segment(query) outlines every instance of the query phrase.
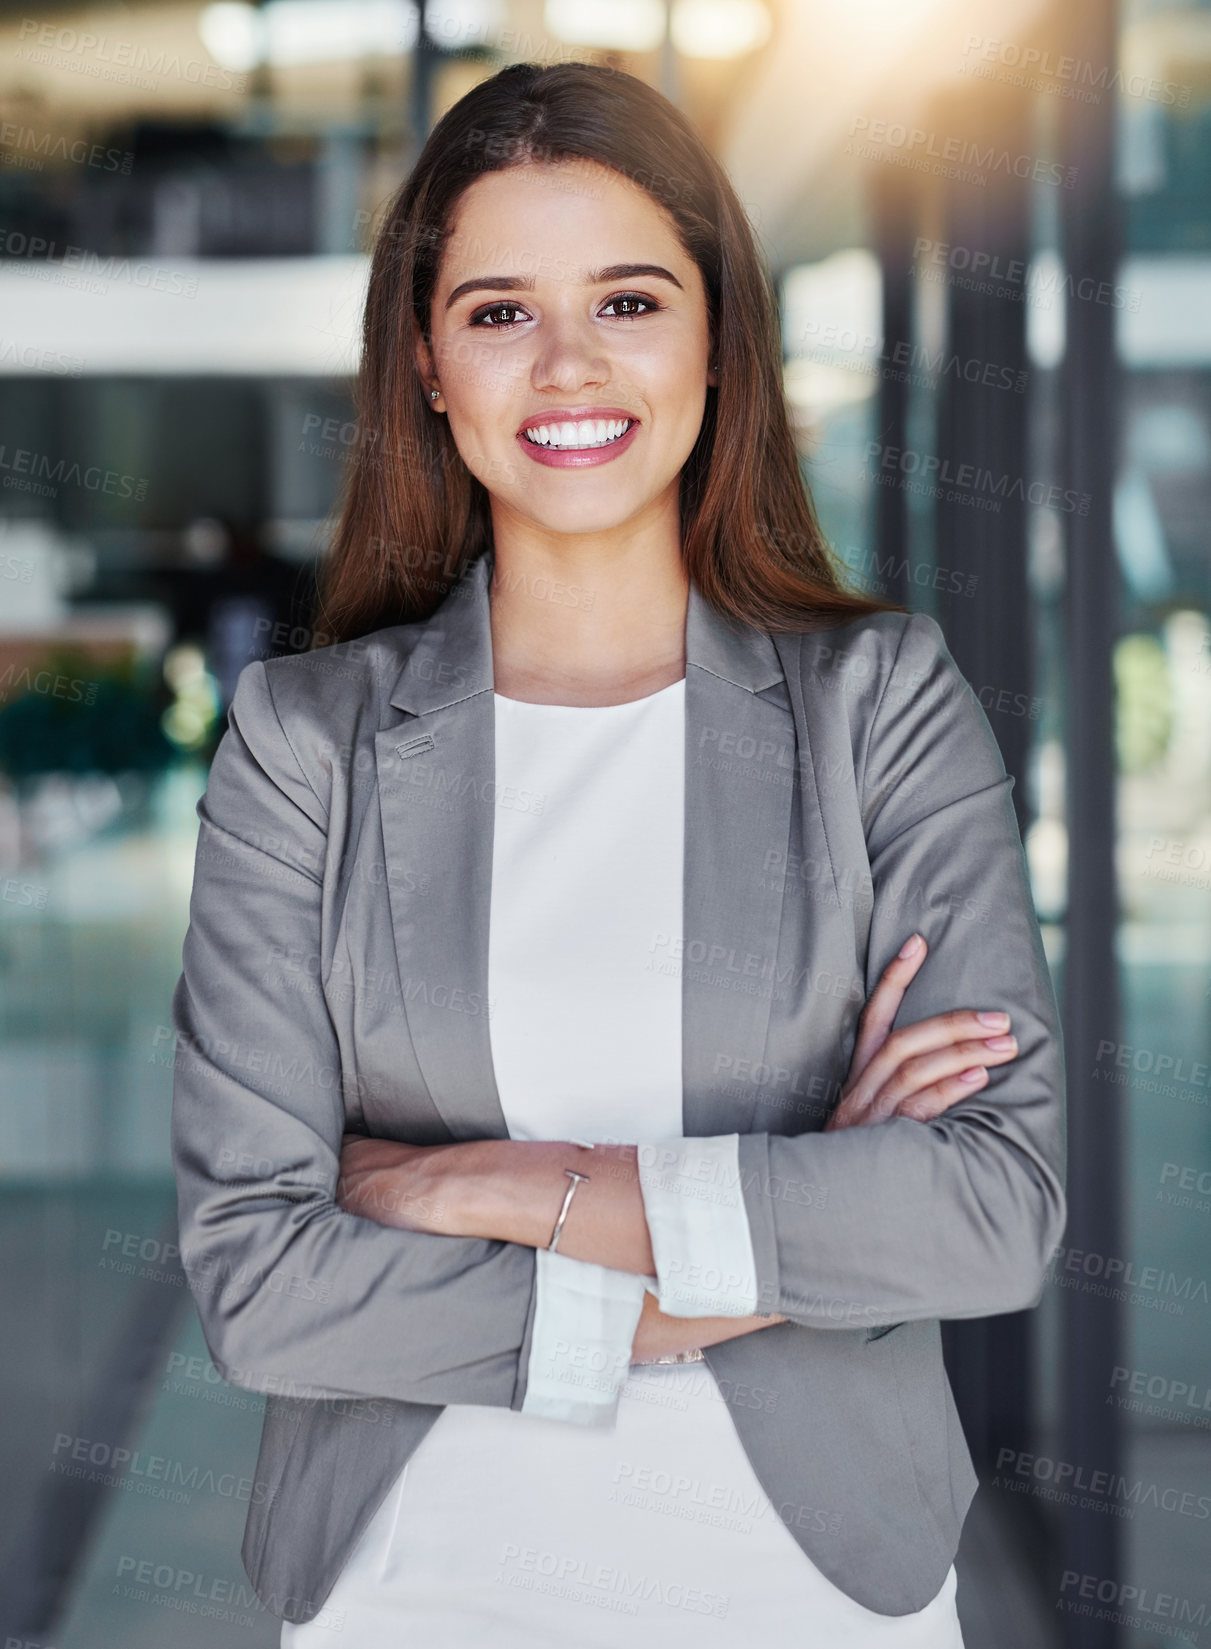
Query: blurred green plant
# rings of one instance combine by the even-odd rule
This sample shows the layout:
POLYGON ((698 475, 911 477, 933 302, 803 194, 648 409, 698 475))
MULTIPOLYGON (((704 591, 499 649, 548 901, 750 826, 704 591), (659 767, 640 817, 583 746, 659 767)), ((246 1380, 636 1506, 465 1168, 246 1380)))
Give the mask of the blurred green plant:
POLYGON ((1117 754, 1120 770, 1127 773, 1143 773, 1156 766, 1167 752, 1173 725, 1172 692, 1166 651, 1161 639, 1150 634, 1139 633, 1121 636, 1114 649, 1114 672, 1117 698, 1116 725, 1117 754))
POLYGON ((163 668, 164 678, 176 697, 164 712, 160 723, 171 742, 183 752, 202 756, 208 763, 213 754, 222 711, 217 681, 207 668, 205 654, 196 643, 182 642, 171 648, 165 656, 163 668))
POLYGON ((40 665, 12 666, 0 671, 0 770, 16 780, 49 773, 90 773, 155 772, 170 766, 178 752, 160 725, 166 697, 158 667, 132 661, 101 667, 89 656, 70 649, 54 649, 40 665))

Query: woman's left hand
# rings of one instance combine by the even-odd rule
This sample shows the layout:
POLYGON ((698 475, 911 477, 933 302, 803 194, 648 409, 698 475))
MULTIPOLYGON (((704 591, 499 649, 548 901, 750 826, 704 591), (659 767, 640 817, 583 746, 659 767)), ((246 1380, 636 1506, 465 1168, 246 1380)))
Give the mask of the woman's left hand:
POLYGON ((453 1154, 459 1145, 416 1146, 346 1132, 342 1139, 336 1195, 337 1204, 347 1212, 399 1229, 450 1235, 458 1234, 457 1206, 452 1191, 453 1154))

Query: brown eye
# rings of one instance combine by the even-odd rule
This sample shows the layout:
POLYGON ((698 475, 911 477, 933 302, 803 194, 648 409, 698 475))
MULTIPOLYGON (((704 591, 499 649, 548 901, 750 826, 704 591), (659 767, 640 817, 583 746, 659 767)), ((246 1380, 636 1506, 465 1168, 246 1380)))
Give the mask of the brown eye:
MULTIPOLYGON (((471 318, 470 325, 482 325, 488 322, 488 317, 500 315, 502 311, 507 312, 514 316, 523 313, 518 305, 502 301, 476 312, 471 318)), ((493 321, 487 329, 496 329, 516 324, 513 319, 493 321)))
POLYGON ((619 305, 633 306, 617 314, 617 318, 631 318, 645 312, 656 312, 661 306, 653 300, 637 293, 623 293, 608 301, 603 312, 619 305), (642 304, 643 309, 634 307, 642 304))

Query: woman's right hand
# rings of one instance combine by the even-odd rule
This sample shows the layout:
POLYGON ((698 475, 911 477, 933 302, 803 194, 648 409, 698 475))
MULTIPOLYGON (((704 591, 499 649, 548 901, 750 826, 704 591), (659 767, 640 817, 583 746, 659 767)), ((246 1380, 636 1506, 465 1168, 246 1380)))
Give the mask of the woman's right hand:
POLYGON ((767 1316, 674 1318, 662 1312, 654 1295, 649 1290, 644 1296, 640 1319, 633 1339, 631 1361, 633 1365, 653 1362, 660 1356, 712 1345, 786 1321, 784 1316, 774 1313, 767 1316))
MULTIPOLYGON (((906 990, 929 949, 923 937, 915 934, 916 946, 906 955, 900 954, 887 966, 860 1016, 857 1041, 841 1100, 825 1127, 826 1132, 881 1122, 897 1116, 923 1121, 932 1119, 987 1084, 987 1067, 1005 1064, 1017 1055, 1017 1041, 1008 1031, 1010 1015, 998 1010, 954 1010, 893 1031, 892 1026, 906 990)), ((632 1348, 632 1364, 641 1364, 663 1354, 716 1343, 788 1320, 778 1313, 765 1317, 676 1319, 661 1313, 652 1293, 646 1293, 632 1348)))
POLYGON ((955 1010, 892 1031, 891 1027, 905 992, 927 954, 927 942, 917 933, 915 948, 906 957, 902 952, 887 966, 863 1010, 853 1057, 840 1102, 824 1128, 826 1132, 885 1121, 896 1116, 927 1122, 981 1089, 988 1081, 987 1067, 1004 1064, 1017 1056, 1017 1039, 1008 1034, 1009 1014, 992 1010, 955 1010))

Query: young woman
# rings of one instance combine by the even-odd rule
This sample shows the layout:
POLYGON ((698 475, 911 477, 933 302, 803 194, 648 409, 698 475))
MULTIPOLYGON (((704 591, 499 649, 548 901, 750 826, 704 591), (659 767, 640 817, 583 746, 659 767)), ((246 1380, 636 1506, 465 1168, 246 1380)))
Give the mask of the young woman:
POLYGON ((989 727, 932 621, 845 590, 802 489, 782 393, 774 305, 744 213, 724 175, 676 111, 636 79, 589 65, 517 65, 478 86, 441 120, 389 212, 375 248, 367 300, 358 447, 313 652, 245 669, 203 801, 194 895, 178 994, 174 1137, 184 1257, 210 1349, 225 1379, 270 1394, 243 1558, 289 1649, 654 1644, 959 1646, 953 1556, 975 1481, 941 1360, 939 1321, 1032 1305, 1063 1224, 1063 1083, 1057 1017, 1004 768, 989 727))

